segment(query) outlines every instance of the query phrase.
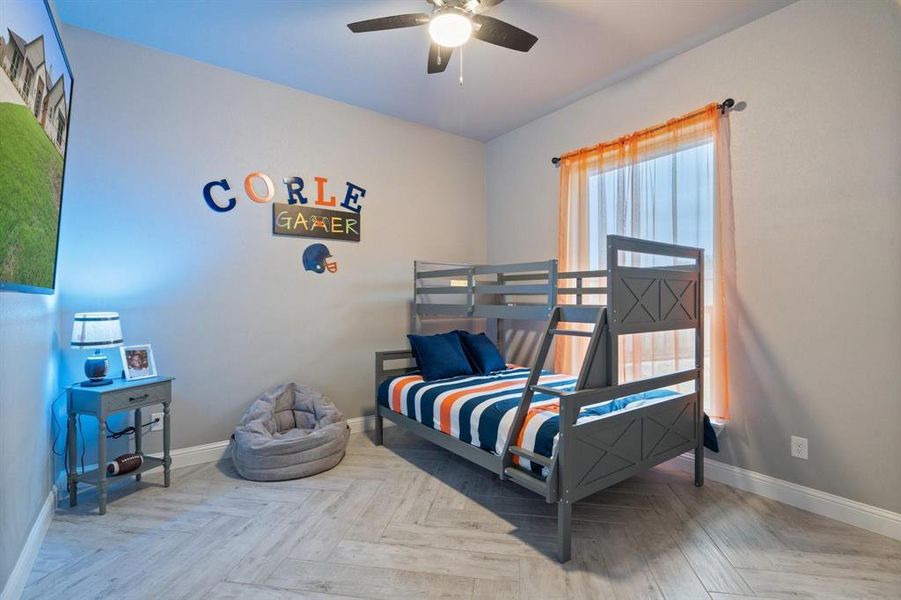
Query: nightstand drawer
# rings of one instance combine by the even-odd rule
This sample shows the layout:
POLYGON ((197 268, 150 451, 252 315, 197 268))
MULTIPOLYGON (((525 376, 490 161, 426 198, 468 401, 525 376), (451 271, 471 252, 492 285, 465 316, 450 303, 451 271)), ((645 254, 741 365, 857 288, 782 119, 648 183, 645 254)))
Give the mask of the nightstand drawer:
POLYGON ((170 381, 150 385, 104 394, 103 400, 107 413, 161 403, 169 401, 170 397, 170 381))

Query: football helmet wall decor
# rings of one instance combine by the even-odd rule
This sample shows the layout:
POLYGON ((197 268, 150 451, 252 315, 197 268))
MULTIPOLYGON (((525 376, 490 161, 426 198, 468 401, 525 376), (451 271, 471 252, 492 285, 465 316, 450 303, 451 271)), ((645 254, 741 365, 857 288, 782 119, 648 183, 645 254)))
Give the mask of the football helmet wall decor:
POLYGON ((314 243, 307 247, 303 254, 302 261, 305 270, 320 273, 328 272, 333 273, 337 272, 338 267, 336 261, 327 259, 332 258, 332 255, 327 247, 321 243, 314 243))

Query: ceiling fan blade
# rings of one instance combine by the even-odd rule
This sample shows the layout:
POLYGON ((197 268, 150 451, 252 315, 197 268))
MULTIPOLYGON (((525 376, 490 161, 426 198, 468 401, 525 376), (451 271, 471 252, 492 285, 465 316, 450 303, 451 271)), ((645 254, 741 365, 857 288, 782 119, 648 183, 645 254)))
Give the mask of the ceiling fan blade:
POLYGON ((472 37, 490 43, 522 52, 528 52, 537 41, 537 37, 525 31, 507 23, 486 15, 473 15, 472 20, 477 26, 472 33, 472 37))
POLYGON ((479 5, 482 9, 486 9, 499 4, 504 0, 478 0, 479 5))
POLYGON ((429 22, 431 16, 426 13, 397 15, 372 19, 351 23, 347 25, 350 30, 355 33, 377 31, 395 29, 423 25, 429 22))
POLYGON ((429 49, 427 70, 429 74, 441 73, 445 70, 454 49, 440 46, 438 44, 432 43, 429 49))

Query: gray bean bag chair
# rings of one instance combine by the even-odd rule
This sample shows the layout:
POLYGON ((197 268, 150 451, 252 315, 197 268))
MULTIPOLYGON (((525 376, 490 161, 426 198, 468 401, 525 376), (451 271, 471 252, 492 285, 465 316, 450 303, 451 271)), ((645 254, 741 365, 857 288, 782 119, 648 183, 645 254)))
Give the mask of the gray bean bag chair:
POLYGON ((232 437, 231 454, 238 473, 244 478, 259 481, 273 481, 306 477, 332 468, 338 464, 344 456, 349 434, 349 428, 343 416, 333 404, 319 392, 307 386, 291 383, 278 387, 259 396, 244 414, 232 437))

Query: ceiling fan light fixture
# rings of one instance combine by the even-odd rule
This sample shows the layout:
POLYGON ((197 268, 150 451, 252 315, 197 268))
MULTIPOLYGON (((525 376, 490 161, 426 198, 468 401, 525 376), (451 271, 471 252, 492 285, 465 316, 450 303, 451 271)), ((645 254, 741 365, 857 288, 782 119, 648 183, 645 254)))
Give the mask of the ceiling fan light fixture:
POLYGON ((468 41, 473 31, 473 25, 467 13, 459 9, 454 8, 447 10, 436 11, 429 23, 429 34, 434 43, 447 48, 456 48, 468 41))

